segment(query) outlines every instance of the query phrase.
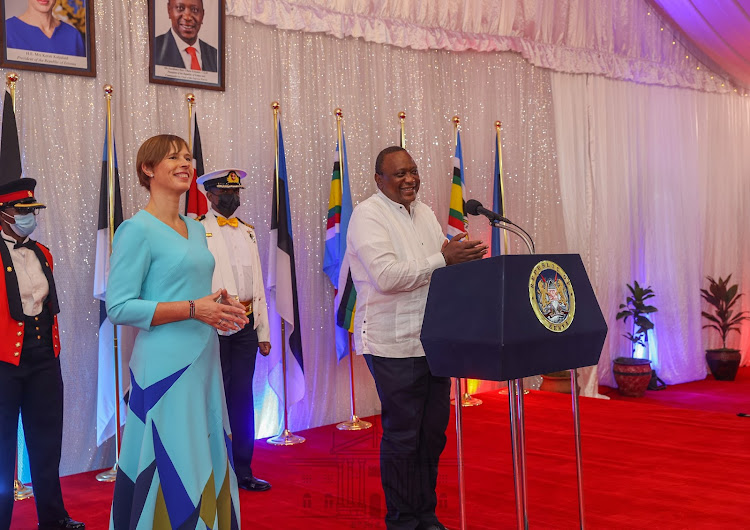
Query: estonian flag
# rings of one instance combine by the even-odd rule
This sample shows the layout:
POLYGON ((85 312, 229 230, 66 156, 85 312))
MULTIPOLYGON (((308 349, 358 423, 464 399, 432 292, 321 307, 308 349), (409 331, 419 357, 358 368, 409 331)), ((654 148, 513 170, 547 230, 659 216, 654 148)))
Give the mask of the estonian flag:
MULTIPOLYGON (((115 422, 113 325, 108 318, 105 304, 107 281, 109 273, 111 248, 109 229, 108 203, 109 199, 107 143, 106 131, 102 161, 100 196, 96 250, 94 288, 93 296, 100 301, 99 351, 97 397, 97 442, 98 446, 115 434, 114 427, 115 422)), ((123 222, 123 215, 116 152, 113 139, 115 199, 114 204, 114 227, 115 229, 123 222)), ((123 381, 124 374, 129 382, 129 376, 123 368, 128 366, 128 362, 123 362, 122 347, 120 347, 120 397, 121 425, 125 422, 125 406, 123 398, 127 390, 123 381)), ((122 338, 121 329, 118 325, 118 338, 122 338)))
MULTIPOLYGON (((268 275, 268 288, 272 302, 279 316, 285 321, 286 347, 292 355, 287 357, 287 407, 303 398, 305 393, 305 386, 297 288, 288 186, 288 179, 281 123, 279 120, 278 129, 278 166, 275 170, 274 188, 273 193, 268 275)), ((272 366, 269 376, 269 384, 278 396, 283 396, 283 376, 281 354, 281 348, 272 348, 268 366, 272 366)))
POLYGON ((185 198, 185 215, 196 218, 206 214, 208 210, 207 201, 206 197, 199 191, 196 180, 200 176, 204 174, 204 166, 201 142, 199 130, 197 122, 197 114, 194 114, 194 119, 192 129, 192 147, 193 177, 191 181, 190 186, 185 198))

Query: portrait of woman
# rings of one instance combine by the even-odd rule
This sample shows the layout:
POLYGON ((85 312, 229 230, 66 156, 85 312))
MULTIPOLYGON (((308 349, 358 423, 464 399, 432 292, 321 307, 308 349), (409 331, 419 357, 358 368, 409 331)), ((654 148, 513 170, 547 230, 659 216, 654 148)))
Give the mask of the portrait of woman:
MULTIPOLYGON (((26 0, 27 4, 25 11, 17 16, 11 16, 5 20, 5 43, 7 48, 82 57, 86 57, 86 49, 81 32, 72 25, 57 18, 52 11, 58 0, 26 0)), ((5 6, 7 11, 9 6, 5 6)))
POLYGON ((193 178, 192 156, 185 141, 178 136, 158 135, 144 142, 137 153, 136 166, 140 184, 150 191, 150 199, 145 208, 121 224, 115 233, 106 298, 107 312, 112 322, 139 328, 130 363, 132 389, 122 443, 111 513, 111 529, 150 527, 156 521, 170 521, 173 528, 196 528, 199 516, 209 528, 234 528, 240 519, 237 483, 230 461, 231 435, 224 395, 217 330, 239 329, 248 323, 244 307, 221 289, 211 293, 214 259, 207 246, 205 229, 200 223, 179 214, 179 202, 193 178))

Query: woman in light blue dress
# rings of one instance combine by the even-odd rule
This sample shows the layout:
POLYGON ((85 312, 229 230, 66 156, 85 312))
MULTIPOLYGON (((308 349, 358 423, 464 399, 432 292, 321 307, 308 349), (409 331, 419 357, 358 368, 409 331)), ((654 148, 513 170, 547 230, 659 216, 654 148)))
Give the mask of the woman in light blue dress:
POLYGON ((216 331, 242 327, 248 322, 244 308, 223 290, 211 293, 214 260, 207 246, 203 225, 179 214, 179 197, 188 190, 193 173, 190 151, 182 138, 163 134, 145 141, 137 155, 138 181, 151 192, 147 207, 120 225, 115 234, 106 301, 110 321, 139 328, 130 364, 132 387, 123 437, 110 521, 111 530, 189 528, 221 530, 239 529, 240 522, 237 484, 231 461, 231 436, 224 395, 216 331))

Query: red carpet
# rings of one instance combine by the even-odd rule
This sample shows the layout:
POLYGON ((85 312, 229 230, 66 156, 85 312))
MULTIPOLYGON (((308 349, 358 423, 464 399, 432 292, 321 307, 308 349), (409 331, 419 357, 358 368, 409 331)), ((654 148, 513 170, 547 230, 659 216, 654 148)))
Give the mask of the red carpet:
MULTIPOLYGON (((641 399, 581 400, 587 529, 750 529, 750 418, 737 417, 736 412, 750 412, 750 369, 743 368, 736 382, 705 381, 670 387, 641 399)), ((254 467, 259 476, 270 481, 274 488, 266 493, 240 492, 243 528, 278 530, 302 528, 329 529, 383 528, 378 462, 379 420, 373 417, 375 428, 358 433, 341 432, 329 425, 304 432, 307 442, 295 447, 273 447, 258 441, 254 467)), ((525 397, 529 519, 531 528, 568 529, 578 528, 574 449, 570 396, 533 391, 525 397)), ((464 434, 468 529, 516 528, 507 398, 493 392, 482 394, 483 406, 464 409, 464 434)), ((63 478, 63 490, 69 512, 95 530, 107 528, 113 485, 96 483, 93 472, 63 478)), ((457 483, 454 422, 441 466, 438 515, 450 529, 458 529, 457 483)), ((28 530, 36 528, 33 501, 16 502, 13 529, 28 530)))

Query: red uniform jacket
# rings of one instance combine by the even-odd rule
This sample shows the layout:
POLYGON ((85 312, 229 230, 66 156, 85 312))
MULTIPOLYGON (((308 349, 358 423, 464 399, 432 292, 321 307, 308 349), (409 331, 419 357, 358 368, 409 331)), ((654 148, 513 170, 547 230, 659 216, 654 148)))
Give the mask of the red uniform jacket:
MULTIPOLYGON (((24 317, 16 274, 7 246, 4 241, 0 241, 0 257, 2 258, 3 274, 0 274, 0 361, 15 365, 19 365, 25 329, 24 317)), ((51 254, 47 248, 36 242, 31 248, 37 255, 49 284, 49 294, 46 303, 51 313, 54 317, 52 334, 54 352, 57 357, 60 351, 60 342, 57 315, 59 308, 53 275, 52 276, 53 262, 51 254)))

